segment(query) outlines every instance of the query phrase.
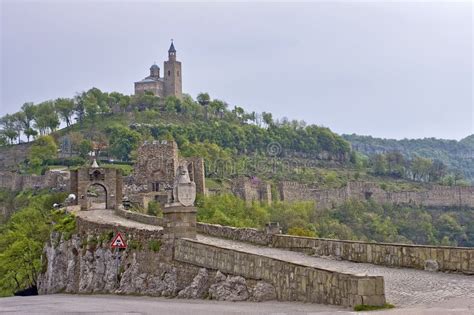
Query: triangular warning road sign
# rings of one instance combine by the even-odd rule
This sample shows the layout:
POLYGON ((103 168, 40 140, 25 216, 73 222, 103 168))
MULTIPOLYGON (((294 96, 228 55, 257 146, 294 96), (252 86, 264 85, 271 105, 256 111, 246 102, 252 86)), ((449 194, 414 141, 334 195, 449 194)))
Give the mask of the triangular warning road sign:
POLYGON ((127 248, 127 245, 122 237, 120 233, 117 233, 117 234, 111 243, 111 247, 114 248, 127 248))

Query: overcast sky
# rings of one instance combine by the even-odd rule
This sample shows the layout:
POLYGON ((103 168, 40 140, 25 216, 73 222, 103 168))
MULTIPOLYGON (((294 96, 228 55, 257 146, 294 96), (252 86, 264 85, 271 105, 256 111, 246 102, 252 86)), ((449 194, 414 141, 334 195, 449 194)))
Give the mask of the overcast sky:
POLYGON ((60 97, 72 97, 78 92, 96 87, 104 91, 117 91, 127 94, 133 94, 133 82, 145 77, 154 61, 161 67, 172 37, 175 41, 178 59, 183 63, 183 90, 194 97, 201 91, 250 111, 270 111, 277 117, 286 117, 326 126, 339 133, 353 133, 391 138, 410 138, 431 137, 460 139, 474 132, 472 22, 472 2, 378 2, 260 3, 224 3, 88 2, 84 4, 38 1, 2 1, 1 24, 1 94, 0 115, 18 110, 25 101, 39 102, 60 97))

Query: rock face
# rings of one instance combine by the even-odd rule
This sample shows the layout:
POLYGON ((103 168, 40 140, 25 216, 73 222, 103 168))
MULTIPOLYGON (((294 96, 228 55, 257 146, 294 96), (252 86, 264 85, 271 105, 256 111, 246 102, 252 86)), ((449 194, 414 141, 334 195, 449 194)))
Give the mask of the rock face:
POLYGON ((277 297, 275 287, 272 285, 266 282, 261 281, 256 284, 252 291, 252 295, 251 300, 259 302, 263 301, 276 300, 277 297))
POLYGON ((39 288, 39 294, 48 294, 61 292, 74 293, 105 293, 142 294, 156 296, 175 296, 178 290, 177 285, 177 269, 171 264, 159 261, 159 257, 155 260, 154 268, 148 268, 152 260, 149 256, 158 256, 154 253, 140 252, 126 253, 128 252, 113 253, 108 247, 108 241, 103 245, 94 243, 94 238, 89 237, 86 246, 78 235, 73 235, 70 240, 63 240, 58 233, 53 233, 49 244, 45 247, 44 254, 46 265, 46 271, 38 278, 39 288))
POLYGON ((277 300, 276 291, 274 286, 266 282, 262 281, 257 282, 252 280, 247 281, 246 279, 240 276, 226 276, 218 270, 214 279, 214 284, 211 285, 209 289, 209 294, 210 298, 223 301, 240 301, 249 300, 258 302, 272 300, 277 300))
POLYGON ((425 263, 424 270, 431 271, 438 271, 439 269, 439 265, 437 261, 435 260, 426 260, 425 263))
POLYGON ((209 297, 216 300, 233 301, 265 301, 277 298, 275 289, 270 283, 254 280, 247 280, 241 276, 225 275, 219 271, 215 271, 197 267, 190 264, 180 263, 169 259, 171 255, 168 247, 165 243, 158 252, 148 250, 143 246, 133 245, 139 249, 128 249, 119 253, 111 251, 109 247, 109 240, 102 240, 94 234, 81 235, 75 234, 66 240, 59 233, 54 232, 44 249, 43 260, 43 271, 38 280, 38 294, 50 294, 63 292, 70 293, 101 293, 134 294, 200 299, 209 297))
POLYGON ((178 293, 178 297, 183 298, 189 298, 194 299, 203 298, 207 295, 207 291, 209 288, 209 275, 207 269, 201 268, 196 276, 193 280, 191 284, 184 289, 178 293))
POLYGON ((247 300, 250 296, 248 290, 246 281, 243 277, 239 276, 229 276, 224 279, 219 271, 215 279, 216 283, 212 285, 209 289, 210 298, 222 301, 242 301, 247 300))

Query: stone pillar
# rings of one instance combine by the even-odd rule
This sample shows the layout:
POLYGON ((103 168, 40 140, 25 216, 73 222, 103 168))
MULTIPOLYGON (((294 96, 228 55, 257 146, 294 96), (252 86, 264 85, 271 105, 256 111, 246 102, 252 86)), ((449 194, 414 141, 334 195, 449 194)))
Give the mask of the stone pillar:
POLYGON ((163 211, 163 217, 164 237, 170 239, 185 238, 196 239, 196 215, 197 211, 195 207, 191 206, 170 205, 165 207, 163 211))
POLYGON ((270 222, 266 224, 265 230, 267 234, 281 234, 282 232, 281 228, 280 227, 279 222, 270 222))

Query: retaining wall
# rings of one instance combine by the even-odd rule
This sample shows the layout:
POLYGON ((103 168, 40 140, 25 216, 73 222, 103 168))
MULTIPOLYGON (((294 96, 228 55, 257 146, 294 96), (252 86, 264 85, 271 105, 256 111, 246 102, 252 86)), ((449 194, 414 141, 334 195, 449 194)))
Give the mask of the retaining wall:
POLYGON ((240 276, 247 278, 267 281, 275 287, 278 301, 296 301, 351 306, 359 304, 378 305, 383 305, 385 301, 383 276, 360 276, 310 267, 268 257, 215 246, 188 239, 178 239, 175 244, 174 256, 175 260, 240 276))

